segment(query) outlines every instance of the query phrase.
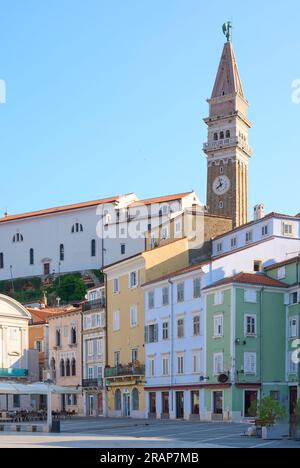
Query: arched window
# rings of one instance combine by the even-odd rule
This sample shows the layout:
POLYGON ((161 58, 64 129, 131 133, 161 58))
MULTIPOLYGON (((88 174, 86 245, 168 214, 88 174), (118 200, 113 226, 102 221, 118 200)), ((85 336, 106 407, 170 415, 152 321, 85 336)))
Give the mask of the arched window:
POLYGON ((120 411, 121 409, 121 393, 120 389, 117 389, 115 392, 115 409, 116 411, 120 411))
POLYGON ((56 346, 59 347, 61 346, 61 331, 62 330, 58 329, 56 331, 56 346))
POLYGON ((134 411, 138 411, 139 409, 139 393, 138 389, 134 388, 132 392, 132 410, 134 411))
POLYGON ((29 257, 30 265, 34 265, 34 250, 32 247, 29 252, 29 257))
POLYGON ((231 133, 230 130, 227 130, 226 133, 226 138, 230 138, 231 137, 231 133))
POLYGON ((70 376, 71 374, 70 361, 71 360, 67 359, 66 364, 66 376, 70 376))
POLYGON ((96 241, 94 238, 91 242, 91 256, 94 257, 96 256, 96 241))
POLYGON ((60 375, 61 377, 65 377, 65 364, 63 359, 61 359, 60 364, 60 375))
POLYGON ((77 222, 78 223, 75 223, 72 227, 71 231, 72 233, 76 233, 83 232, 83 225, 77 222))
POLYGON ((76 328, 74 325, 71 329, 71 344, 74 345, 77 343, 77 333, 76 328))
POLYGON ((50 369, 54 371, 55 371, 56 365, 55 359, 53 358, 52 357, 50 364, 50 369))
POLYGON ((214 140, 217 141, 218 139, 218 133, 214 133, 214 140))
POLYGON ((73 358, 71 364, 71 368, 72 376, 76 376, 76 362, 75 358, 73 358))
POLYGON ((23 242, 24 238, 23 240, 23 235, 19 233, 18 233, 14 235, 13 238, 13 243, 16 243, 23 242))
POLYGON ((59 258, 60 256, 60 261, 64 261, 65 257, 65 255, 64 244, 60 244, 60 253, 59 258))
POLYGON ((224 138, 224 132, 222 132, 224 131, 220 132, 220 139, 223 140, 224 138))

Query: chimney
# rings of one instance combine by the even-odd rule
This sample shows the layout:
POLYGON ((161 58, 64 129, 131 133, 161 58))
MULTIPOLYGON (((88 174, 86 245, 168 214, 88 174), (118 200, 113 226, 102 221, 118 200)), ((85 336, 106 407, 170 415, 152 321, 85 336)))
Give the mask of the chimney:
POLYGON ((265 217, 265 208, 263 204, 259 204, 254 207, 254 220, 256 221, 261 219, 265 217))

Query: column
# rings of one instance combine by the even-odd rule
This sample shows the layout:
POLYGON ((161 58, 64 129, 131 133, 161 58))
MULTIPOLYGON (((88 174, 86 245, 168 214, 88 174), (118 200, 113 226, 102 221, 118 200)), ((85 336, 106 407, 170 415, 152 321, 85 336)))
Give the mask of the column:
POLYGON ((184 392, 184 418, 185 420, 189 420, 191 417, 191 391, 187 390, 185 391, 184 392))
POLYGON ((156 417, 157 419, 161 419, 162 411, 162 393, 160 392, 156 392, 156 417))

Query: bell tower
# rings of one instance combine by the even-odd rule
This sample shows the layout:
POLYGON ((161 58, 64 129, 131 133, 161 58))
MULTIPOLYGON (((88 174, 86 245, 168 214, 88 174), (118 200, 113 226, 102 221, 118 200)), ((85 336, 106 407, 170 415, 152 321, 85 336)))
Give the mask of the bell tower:
POLYGON ((248 143, 248 134, 251 124, 247 116, 249 104, 245 97, 231 39, 231 23, 226 23, 223 27, 223 31, 227 38, 222 54, 211 98, 208 99, 209 107, 209 117, 204 119, 208 127, 208 139, 204 146, 204 152, 207 158, 207 206, 209 214, 233 218, 233 228, 245 224, 248 220, 248 162, 253 153, 248 143))

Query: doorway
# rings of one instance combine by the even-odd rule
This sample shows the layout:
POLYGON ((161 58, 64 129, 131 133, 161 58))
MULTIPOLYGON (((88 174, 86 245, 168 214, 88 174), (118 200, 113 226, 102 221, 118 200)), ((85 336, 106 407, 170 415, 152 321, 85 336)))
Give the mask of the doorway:
POLYGON ((169 419, 169 392, 162 392, 162 418, 165 419, 169 419))
POLYGON ((223 420, 223 392, 221 391, 215 391, 217 392, 213 392, 213 420, 223 420))
POLYGON ((67 395, 63 394, 61 396, 61 411, 65 411, 66 407, 66 396, 67 395))
POLYGON ((256 417, 257 412, 258 392, 259 391, 245 391, 244 406, 244 417, 248 418, 249 417, 256 417))
POLYGON ((150 392, 149 395, 149 417, 152 418, 156 418, 156 393, 154 392, 150 392))
POLYGON ((184 392, 176 392, 176 419, 183 419, 184 417, 184 392))
POLYGON ((98 415, 103 415, 103 396, 102 392, 98 394, 98 415))
POLYGON ((290 387, 289 404, 290 417, 292 415, 293 415, 297 404, 298 398, 298 391, 297 387, 290 387))
POLYGON ((88 395, 88 415, 90 416, 94 416, 95 404, 94 399, 94 395, 88 395))
POLYGON ((123 396, 123 416, 126 417, 130 417, 130 395, 129 393, 125 393, 123 396))

